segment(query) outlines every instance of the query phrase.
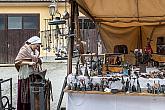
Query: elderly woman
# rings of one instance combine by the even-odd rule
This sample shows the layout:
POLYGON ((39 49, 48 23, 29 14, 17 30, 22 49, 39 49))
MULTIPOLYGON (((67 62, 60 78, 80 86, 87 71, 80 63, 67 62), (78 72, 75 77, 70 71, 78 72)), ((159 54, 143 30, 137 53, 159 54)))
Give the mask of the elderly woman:
POLYGON ((32 78, 31 77, 32 71, 34 70, 34 66, 38 61, 39 56, 39 52, 38 49, 41 43, 41 39, 37 36, 33 36, 25 42, 25 43, 21 48, 15 60, 15 66, 19 73, 18 78, 18 95, 17 106, 17 110, 30 110, 30 82, 32 78))

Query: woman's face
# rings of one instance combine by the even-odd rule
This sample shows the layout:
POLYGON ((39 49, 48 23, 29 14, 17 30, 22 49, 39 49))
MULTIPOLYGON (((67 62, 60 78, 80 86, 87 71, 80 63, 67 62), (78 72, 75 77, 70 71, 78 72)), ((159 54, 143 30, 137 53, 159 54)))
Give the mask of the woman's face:
POLYGON ((31 44, 31 46, 32 50, 39 49, 40 45, 41 44, 31 44))

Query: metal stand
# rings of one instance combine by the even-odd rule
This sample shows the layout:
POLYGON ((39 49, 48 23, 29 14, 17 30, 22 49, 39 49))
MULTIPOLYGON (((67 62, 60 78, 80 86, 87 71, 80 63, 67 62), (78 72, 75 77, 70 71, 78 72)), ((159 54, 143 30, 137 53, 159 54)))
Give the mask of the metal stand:
POLYGON ((13 108, 12 105, 12 78, 10 78, 5 80, 1 79, 0 80, 0 110, 15 110, 14 106, 13 108), (7 82, 9 81, 10 85, 10 101, 9 98, 6 96, 2 96, 2 92, 1 94, 2 91, 1 84, 7 82), (2 101, 5 100, 5 102, 2 101))
POLYGON ((36 110, 34 109, 39 108, 39 110, 46 110, 45 107, 46 109, 45 104, 45 99, 44 94, 45 86, 44 88, 45 83, 41 82, 32 82, 30 85, 30 94, 31 106, 31 110, 36 110))
MULTIPOLYGON (((31 82, 30 85, 30 96, 31 106, 31 110, 50 110, 50 95, 52 95, 52 88, 51 81, 47 80, 43 77, 35 77, 35 74, 34 77, 35 81, 31 82)), ((53 96, 51 97, 52 99, 53 102, 53 96)), ((41 75, 41 73, 38 74, 41 75)))

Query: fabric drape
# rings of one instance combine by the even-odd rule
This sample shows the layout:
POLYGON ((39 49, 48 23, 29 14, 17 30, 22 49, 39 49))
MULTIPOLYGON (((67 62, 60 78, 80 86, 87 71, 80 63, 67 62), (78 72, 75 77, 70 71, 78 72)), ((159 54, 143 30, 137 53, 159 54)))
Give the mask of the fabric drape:
POLYGON ((163 31, 165 28, 165 0, 76 0, 79 6, 81 12, 90 18, 94 20, 99 26, 100 34, 106 49, 107 49, 107 52, 113 52, 114 48, 114 46, 120 44, 120 45, 124 44, 127 45, 129 52, 135 49, 136 48, 140 48, 144 49, 147 44, 147 38, 151 38, 152 41, 151 44, 152 47, 154 52, 156 52, 157 37, 164 36, 165 36, 165 31, 163 31), (152 32, 153 30, 154 28, 154 32, 152 32))

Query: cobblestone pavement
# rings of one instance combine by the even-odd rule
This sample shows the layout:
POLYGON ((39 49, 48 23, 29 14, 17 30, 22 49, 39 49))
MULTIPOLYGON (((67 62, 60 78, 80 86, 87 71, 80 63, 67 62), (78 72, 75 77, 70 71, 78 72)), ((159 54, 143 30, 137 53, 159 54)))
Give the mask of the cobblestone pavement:
MULTIPOLYGON (((53 103, 51 100, 51 110, 52 110, 56 109, 57 105, 60 95, 60 93, 62 88, 63 82, 67 72, 67 65, 66 63, 50 62, 48 63, 43 63, 43 66, 41 66, 45 69, 47 69, 47 73, 46 78, 50 80, 52 82, 53 90, 53 99, 54 97, 53 103)), ((13 106, 16 107, 17 99, 17 79, 18 79, 17 77, 18 73, 15 68, 16 67, 0 67, 0 79, 6 79, 11 78, 13 79, 12 84, 13 82, 13 89, 12 87, 13 93, 12 92, 13 97, 12 99, 13 101, 13 106)), ((9 93, 9 83, 5 83, 3 84, 2 85, 2 90, 3 88, 2 94, 4 95, 8 95, 9 93)), ((65 107, 66 99, 65 93, 64 98, 62 103, 62 107, 65 107)))

